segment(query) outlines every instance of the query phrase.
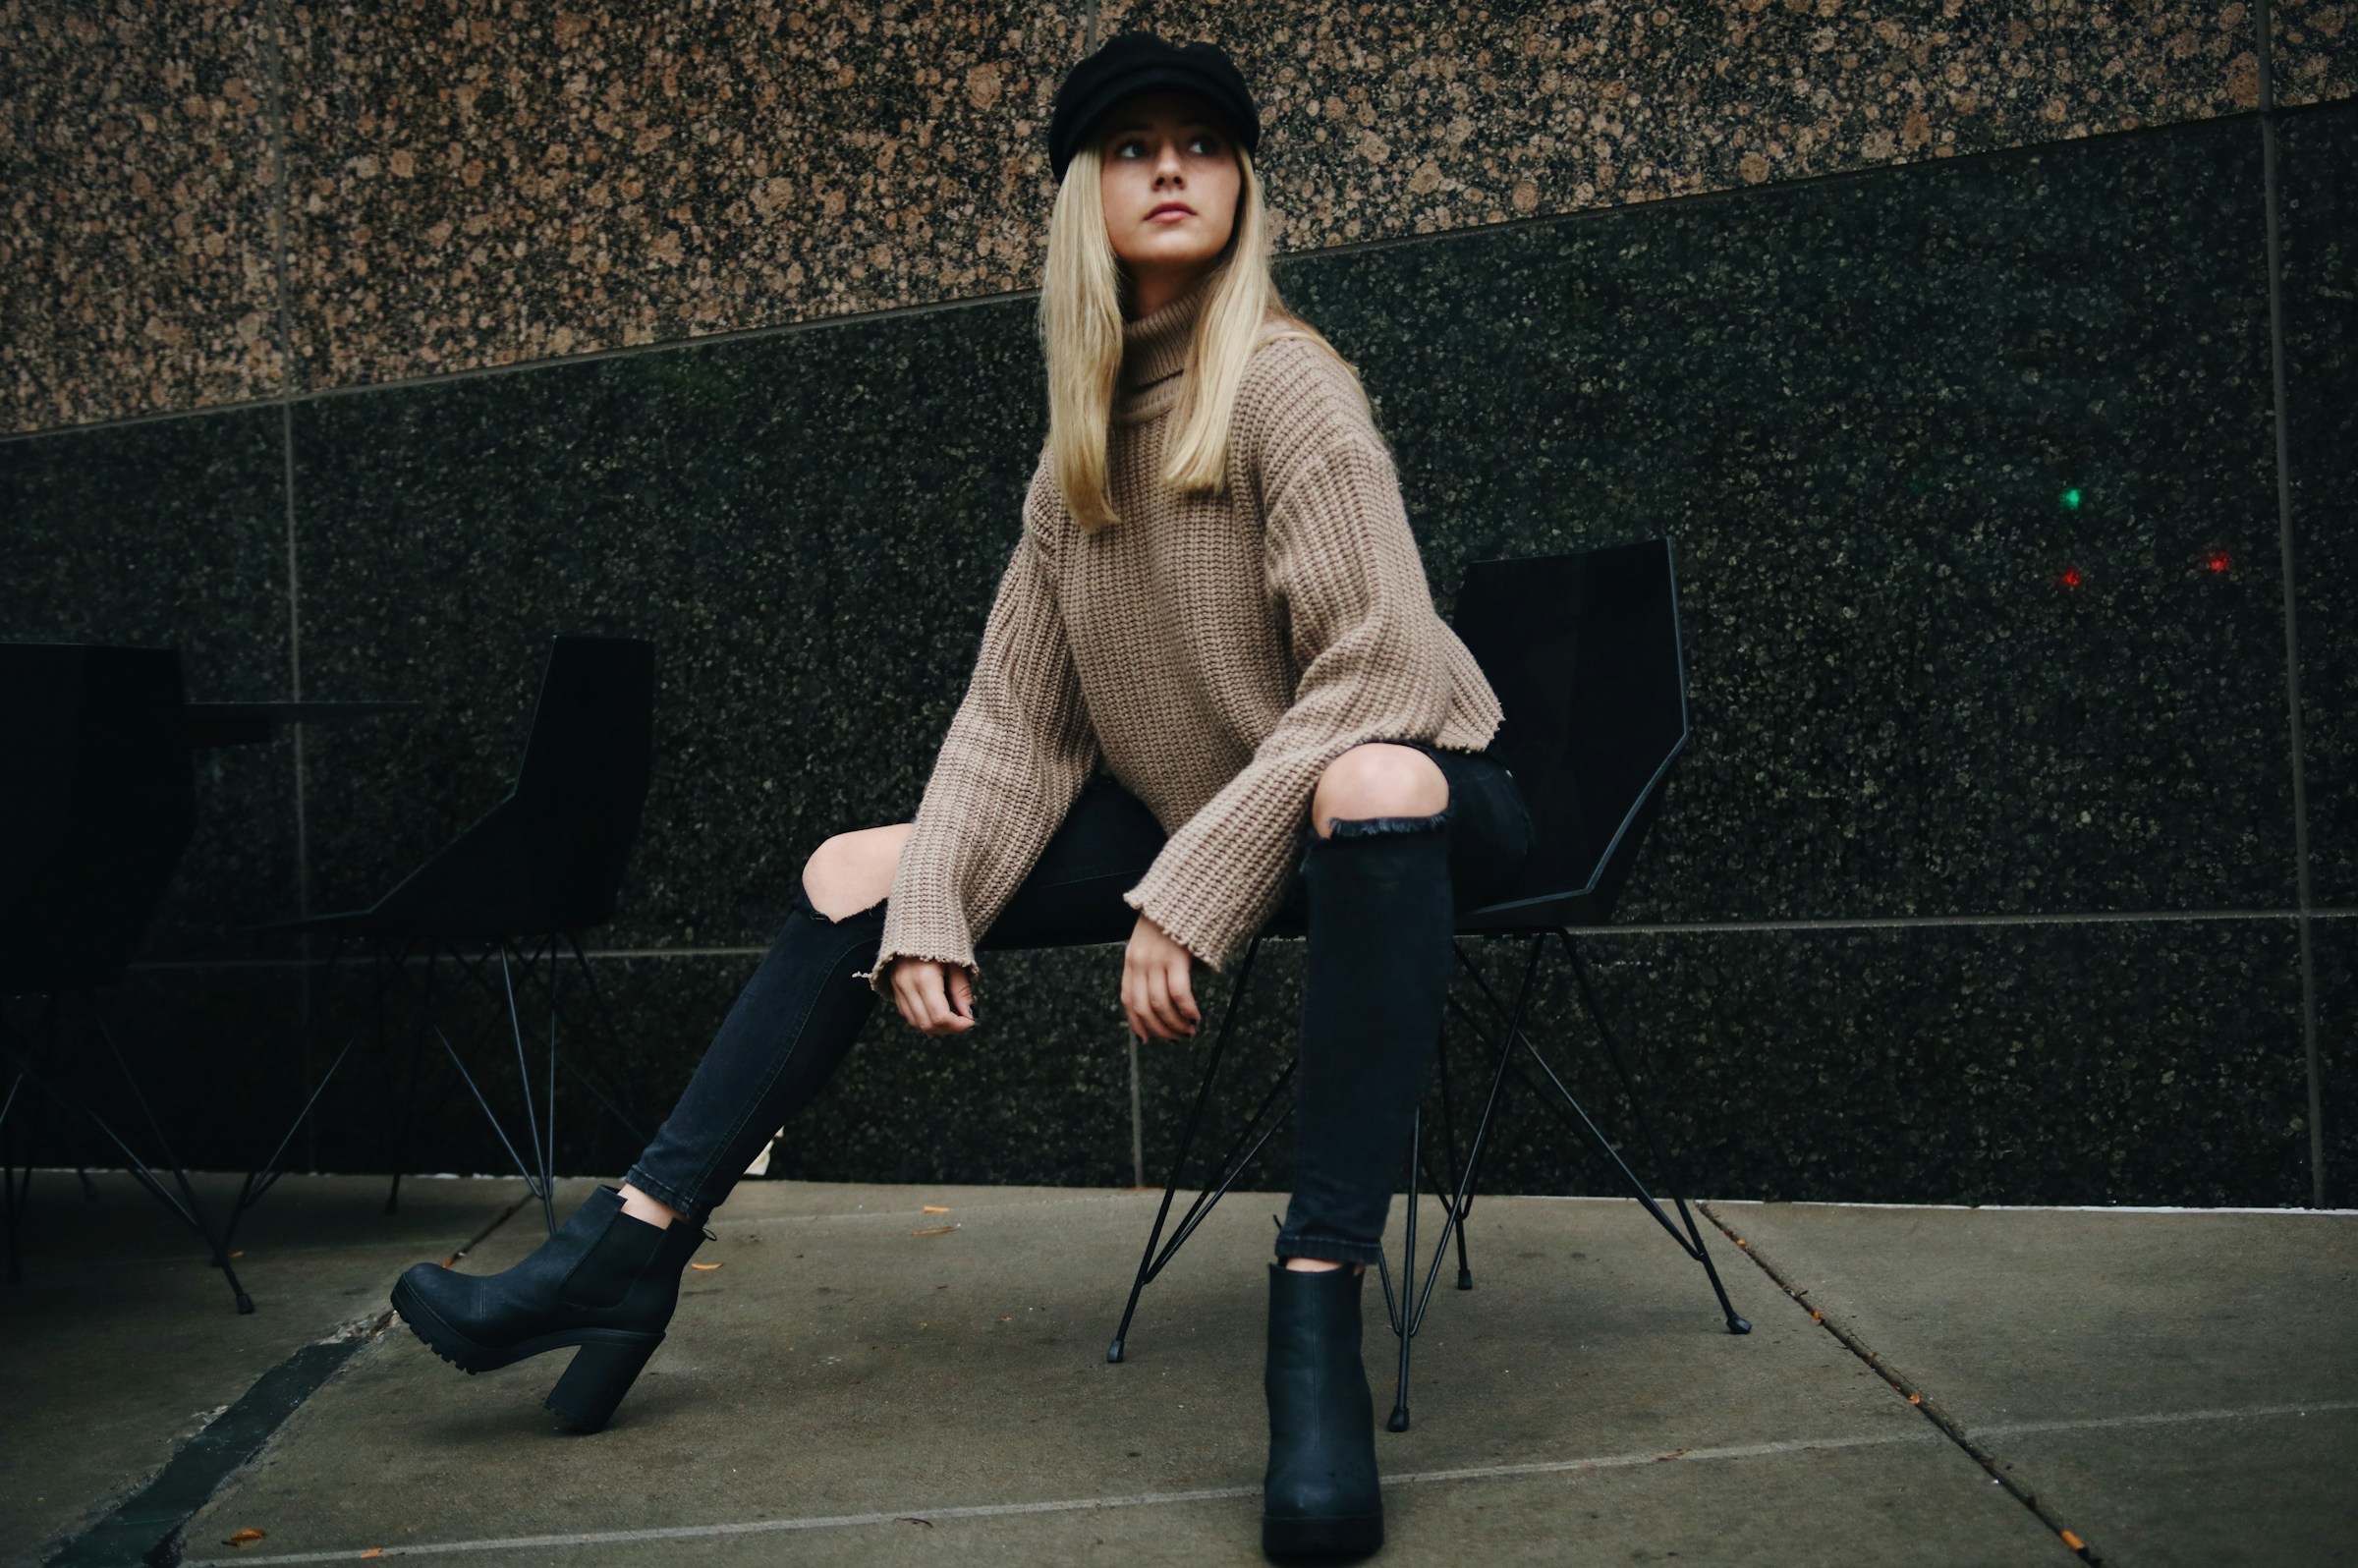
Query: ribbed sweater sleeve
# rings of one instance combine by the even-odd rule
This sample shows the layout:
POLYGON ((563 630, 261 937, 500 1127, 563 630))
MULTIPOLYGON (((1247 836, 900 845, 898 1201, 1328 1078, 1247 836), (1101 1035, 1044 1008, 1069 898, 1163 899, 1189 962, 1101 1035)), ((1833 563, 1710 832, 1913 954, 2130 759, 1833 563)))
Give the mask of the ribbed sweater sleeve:
POLYGON ((1323 768, 1349 748, 1371 740, 1433 737, 1448 715, 1452 693, 1449 661, 1392 463, 1339 370, 1306 345, 1283 341, 1260 351, 1274 358, 1269 380, 1238 418, 1261 465, 1268 590, 1284 607, 1298 679, 1293 702, 1245 766, 1170 838, 1127 901, 1214 970, 1276 911, 1283 898, 1296 839, 1323 768))
POLYGON ((1041 546, 1036 534, 1055 483, 1043 458, 1026 502, 1026 523, 997 589, 967 693, 946 733, 894 875, 871 989, 889 996, 888 970, 902 956, 945 961, 979 972, 973 947, 1021 884, 1087 782, 1097 756, 1097 743, 1087 712, 1041 546))

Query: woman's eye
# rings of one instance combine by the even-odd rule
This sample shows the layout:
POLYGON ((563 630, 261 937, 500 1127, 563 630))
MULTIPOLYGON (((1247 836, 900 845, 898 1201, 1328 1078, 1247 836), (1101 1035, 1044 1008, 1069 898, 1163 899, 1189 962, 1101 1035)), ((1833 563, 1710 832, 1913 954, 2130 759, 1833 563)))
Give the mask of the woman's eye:
MULTIPOLYGON (((1210 134, 1201 134, 1189 140, 1187 144, 1191 149, 1200 145, 1207 148, 1207 155, 1216 154, 1218 147, 1217 138, 1210 134)), ((1115 149, 1116 157, 1121 156, 1135 147, 1142 148, 1147 144, 1142 140, 1134 139, 1119 143, 1115 149)))

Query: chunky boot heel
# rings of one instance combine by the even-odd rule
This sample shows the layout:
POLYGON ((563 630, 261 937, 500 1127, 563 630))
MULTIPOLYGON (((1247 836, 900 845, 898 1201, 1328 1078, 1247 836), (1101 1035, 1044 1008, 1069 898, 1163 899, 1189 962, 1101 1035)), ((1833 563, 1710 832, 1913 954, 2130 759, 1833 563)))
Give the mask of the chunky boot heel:
POLYGON ((661 1334, 648 1339, 624 1342, 592 1342, 584 1344, 543 1404, 576 1429, 587 1432, 602 1428, 663 1338, 661 1334))
POLYGON ((1373 1401, 1361 1357, 1361 1294, 1364 1275, 1346 1267, 1323 1271, 1296 1271, 1272 1263, 1264 1389, 1268 1403, 1270 1445, 1264 1484, 1263 1549, 1271 1557, 1357 1556, 1377 1550, 1383 1540, 1381 1503, 1374 1444, 1373 1401))
POLYGON ((432 1263, 419 1263, 403 1273, 392 1294, 393 1306, 416 1335, 439 1355, 473 1374, 553 1350, 581 1347, 547 1406, 585 1431, 601 1428, 662 1339, 676 1306, 682 1270, 705 1234, 683 1219, 663 1228, 623 1213, 618 1189, 601 1187, 535 1252, 506 1271, 472 1276, 432 1263))

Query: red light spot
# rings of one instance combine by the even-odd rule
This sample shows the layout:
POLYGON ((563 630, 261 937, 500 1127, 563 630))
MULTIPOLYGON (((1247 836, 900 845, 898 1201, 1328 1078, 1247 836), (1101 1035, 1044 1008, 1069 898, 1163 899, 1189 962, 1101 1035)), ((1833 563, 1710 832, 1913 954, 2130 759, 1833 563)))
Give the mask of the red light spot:
POLYGON ((2208 557, 2206 564, 2209 570, 2216 574, 2225 572, 2230 569, 2231 559, 2225 551, 2215 551, 2208 557))
POLYGON ((2082 585, 2082 577, 2077 567, 2067 567, 2059 574, 2059 580, 2064 587, 2075 588, 2082 585))

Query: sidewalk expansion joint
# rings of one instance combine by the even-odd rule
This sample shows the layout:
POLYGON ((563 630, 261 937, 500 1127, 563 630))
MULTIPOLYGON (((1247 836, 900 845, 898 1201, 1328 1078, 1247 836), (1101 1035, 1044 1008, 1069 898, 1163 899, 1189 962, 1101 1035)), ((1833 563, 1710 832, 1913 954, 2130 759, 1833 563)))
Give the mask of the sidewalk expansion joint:
MULTIPOLYGON (((70 1540, 46 1561, 45 1568, 122 1568, 129 1563, 151 1568, 179 1568, 186 1549, 185 1527, 230 1477, 252 1461, 318 1388, 364 1347, 379 1338, 395 1319, 390 1306, 374 1314, 350 1320, 301 1347, 261 1374, 241 1397, 185 1442, 152 1478, 103 1519, 70 1540)), ((530 1193, 498 1213, 451 1257, 452 1261, 474 1250, 532 1200, 530 1193)))
POLYGON ((1967 1432, 1965 1427, 1851 1330, 1810 1304, 1807 1291, 1796 1287, 1781 1268, 1722 1218, 1710 1202, 1698 1200, 1696 1206, 1783 1292, 1813 1319, 1911 1404, 1943 1435, 1990 1473, 1991 1477, 2056 1536, 2064 1547, 2093 1565, 2105 1560, 2033 1492, 2004 1472, 1995 1455, 1967 1432))

